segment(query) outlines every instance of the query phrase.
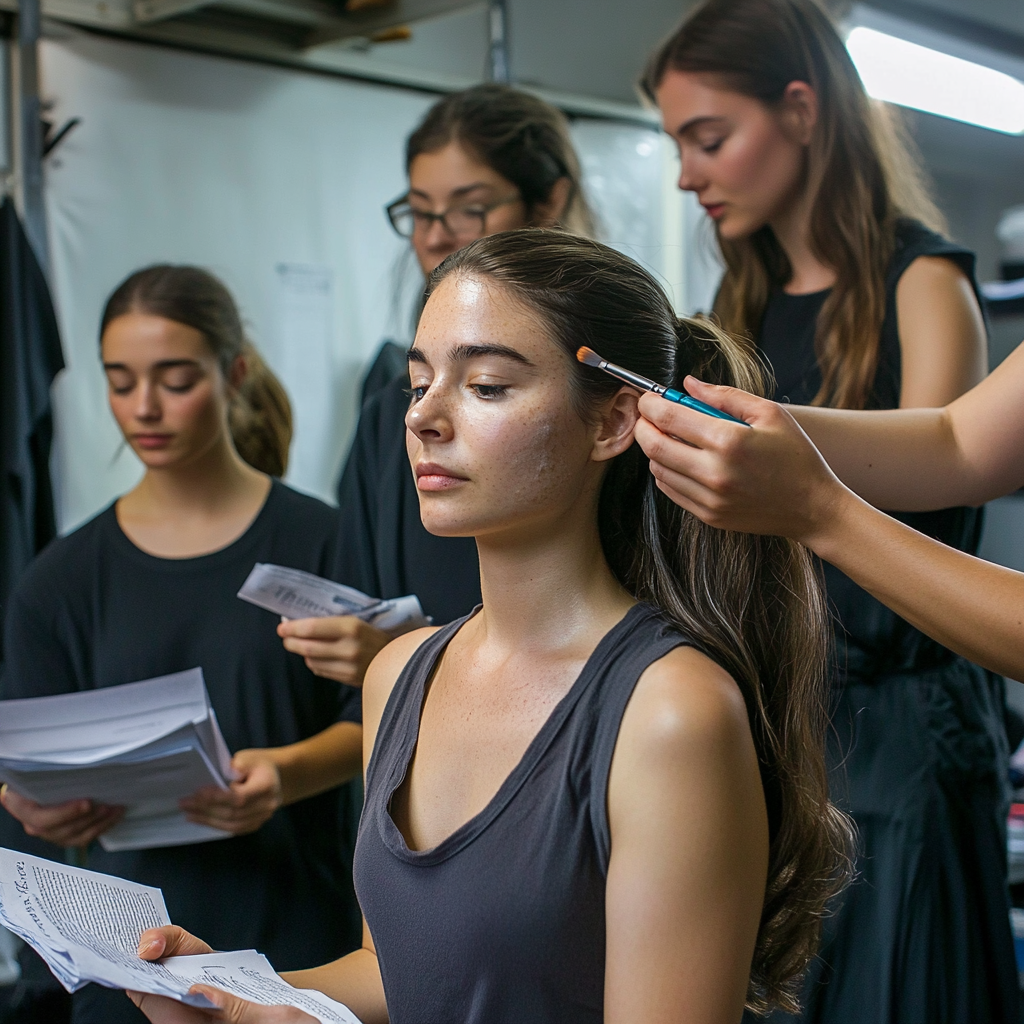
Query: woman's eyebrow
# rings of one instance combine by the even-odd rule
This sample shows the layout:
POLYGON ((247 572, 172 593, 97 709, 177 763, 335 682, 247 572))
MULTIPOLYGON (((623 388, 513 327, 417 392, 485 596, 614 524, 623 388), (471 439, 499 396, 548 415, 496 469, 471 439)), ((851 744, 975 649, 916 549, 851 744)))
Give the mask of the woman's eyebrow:
MULTIPOLYGON (((479 345, 457 345, 448 352, 448 358, 452 361, 467 361, 478 357, 495 356, 506 358, 526 366, 533 367, 533 363, 518 351, 510 347, 498 344, 483 344, 479 345)), ((407 352, 407 358, 410 363, 414 362, 428 364, 428 359, 420 350, 413 348, 407 352)))
POLYGON ((726 119, 720 115, 701 115, 689 119, 677 128, 675 134, 678 136, 682 136, 697 128, 713 122, 720 122, 726 119))
MULTIPOLYGON (((190 359, 174 359, 172 360, 163 360, 153 364, 153 368, 158 370, 183 366, 199 366, 199 361, 190 359)), ((128 370, 130 369, 126 364, 111 362, 104 362, 103 366, 105 370, 128 370)))
MULTIPOLYGON (((461 198, 470 193, 476 191, 486 189, 494 190, 495 186, 491 183, 484 181, 479 181, 451 190, 448 195, 449 200, 461 198)), ((431 196, 419 189, 409 188, 408 196, 415 196, 430 201, 431 196)))

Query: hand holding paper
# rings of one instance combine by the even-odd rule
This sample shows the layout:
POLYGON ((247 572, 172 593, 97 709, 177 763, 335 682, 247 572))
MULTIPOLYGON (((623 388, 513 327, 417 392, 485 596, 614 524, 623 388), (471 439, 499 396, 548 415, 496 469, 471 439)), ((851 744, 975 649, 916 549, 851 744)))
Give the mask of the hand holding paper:
POLYGON ((200 825, 223 830, 233 835, 241 835, 254 832, 264 824, 282 804, 282 785, 279 768, 265 750, 255 749, 240 751, 232 758, 231 765, 237 776, 227 789, 209 785, 178 802, 190 822, 200 825))
POLYGON ((68 847, 85 847, 117 823, 124 815, 124 807, 95 803, 89 800, 74 800, 52 805, 44 805, 22 795, 6 785, 0 791, 0 805, 22 824, 27 835, 40 838, 59 846, 68 847))
POLYGON ((281 615, 284 620, 277 629, 286 649, 301 656, 314 674, 358 687, 370 662, 390 640, 406 632, 430 624, 415 595, 380 601, 356 590, 306 572, 268 563, 256 563, 239 592, 237 597, 281 615))
POLYGON ((303 657, 308 668, 316 675, 354 686, 361 686, 366 670, 375 656, 393 639, 391 635, 353 616, 313 618, 282 621, 277 628, 278 635, 282 638, 285 649, 303 657))
POLYGON ((67 991, 74 992, 90 981, 164 999, 144 999, 144 1010, 159 1024, 180 1024, 225 1019, 215 1010, 229 1001, 211 988, 233 995, 233 1020, 255 1024, 360 1024, 348 1008, 316 991, 295 989, 277 975, 265 957, 252 950, 217 954, 190 936, 180 947, 196 950, 198 955, 173 956, 160 962, 148 962, 137 955, 141 936, 155 927, 167 935, 169 922, 162 894, 159 889, 0 848, 0 922, 35 949, 67 991), (189 991, 198 984, 213 997, 189 991))
POLYGON ((193 989, 193 994, 205 996, 215 1009, 205 1010, 192 1007, 167 997, 130 991, 126 993, 152 1024, 208 1024, 215 1021, 230 1021, 234 1024, 316 1024, 319 1019, 291 1006, 268 1006, 244 1000, 223 990, 198 983, 193 989))
POLYGON ((289 619, 355 616, 393 637, 428 624, 416 595, 381 601, 359 591, 303 571, 267 563, 256 563, 236 596, 289 619))
POLYGON ((29 828, 54 841, 80 845, 97 835, 105 850, 140 849, 225 838, 229 831, 187 821, 177 802, 208 785, 226 792, 235 775, 227 748, 219 730, 200 668, 150 680, 59 695, 0 702, 0 778, 24 800, 5 800, 5 806, 29 828), (96 810, 102 805, 127 808, 124 813, 96 810))

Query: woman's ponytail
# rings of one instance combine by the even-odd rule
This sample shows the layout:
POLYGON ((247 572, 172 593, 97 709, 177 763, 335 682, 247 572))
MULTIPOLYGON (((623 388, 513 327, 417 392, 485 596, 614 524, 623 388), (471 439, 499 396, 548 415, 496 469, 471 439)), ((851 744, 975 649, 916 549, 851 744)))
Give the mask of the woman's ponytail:
POLYGON ((274 477, 283 477, 287 469, 293 428, 291 405, 284 387, 270 369, 252 344, 246 341, 241 352, 246 364, 245 377, 232 397, 229 409, 229 426, 233 442, 240 456, 249 464, 258 470, 274 477))
MULTIPOLYGON (((743 692, 759 759, 769 819, 770 845, 767 887, 746 1004, 754 1011, 797 1011, 801 976, 817 949, 827 904, 849 878, 852 824, 830 801, 825 761, 827 671, 830 637, 826 604, 815 567, 806 549, 787 539, 726 532, 711 528, 670 501, 656 485, 643 452, 636 444, 609 464, 600 495, 599 524, 605 556, 620 582, 635 598, 658 606, 708 655, 730 672, 743 692)), ((660 382, 680 386, 686 374, 764 394, 766 375, 749 343, 735 340, 706 318, 677 318, 660 286, 641 266, 614 250, 584 238, 530 229, 485 237, 449 257, 431 276, 431 288, 451 273, 485 276, 506 287, 537 313, 570 361, 566 369, 575 406, 585 420, 619 391, 621 383, 575 360, 577 348, 586 345, 607 359, 660 382)))

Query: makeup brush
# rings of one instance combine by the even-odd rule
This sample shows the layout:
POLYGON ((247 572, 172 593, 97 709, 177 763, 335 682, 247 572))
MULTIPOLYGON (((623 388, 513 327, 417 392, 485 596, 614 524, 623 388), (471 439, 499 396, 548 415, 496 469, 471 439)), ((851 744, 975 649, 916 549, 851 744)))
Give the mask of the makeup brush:
POLYGON ((576 354, 578 361, 586 365, 602 370, 611 375, 638 389, 651 392, 671 401, 713 417, 738 423, 750 427, 744 421, 692 397, 682 391, 666 387, 654 381, 605 360, 588 347, 583 346, 578 349, 576 354))

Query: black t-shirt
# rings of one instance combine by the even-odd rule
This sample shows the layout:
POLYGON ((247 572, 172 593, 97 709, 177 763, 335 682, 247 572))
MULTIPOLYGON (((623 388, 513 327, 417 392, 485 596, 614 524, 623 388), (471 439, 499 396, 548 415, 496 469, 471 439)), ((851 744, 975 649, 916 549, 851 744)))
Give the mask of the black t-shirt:
POLYGON ((409 383, 405 375, 386 385, 364 405, 338 492, 343 531, 338 580, 382 599, 417 594, 425 613, 439 626, 469 613, 481 600, 477 549, 473 538, 433 536, 422 526, 418 496, 406 449, 405 417, 409 401, 404 389, 409 383))
MULTIPOLYGON (((277 617, 234 596, 256 561, 272 562, 337 579, 338 512, 275 481, 260 513, 242 536, 216 553, 176 560, 152 556, 138 549, 120 529, 113 505, 71 535, 53 542, 28 568, 12 596, 5 623, 6 658, 0 692, 4 698, 32 697, 117 685, 200 666, 228 748, 275 747, 303 740, 342 720, 360 721, 359 691, 312 675, 300 657, 285 651, 276 633, 277 617)), ((281 809, 254 834, 195 845, 138 851, 107 852, 94 843, 87 858, 91 868, 163 888, 171 919, 221 949, 259 948, 279 970, 308 966, 340 956, 358 943, 358 914, 351 888, 350 859, 343 844, 345 798, 335 790, 281 809)), ((20 825, 4 813, 2 841, 40 853, 38 843, 28 844, 20 825)), ((51 846, 47 855, 61 859, 61 850, 51 846)))

